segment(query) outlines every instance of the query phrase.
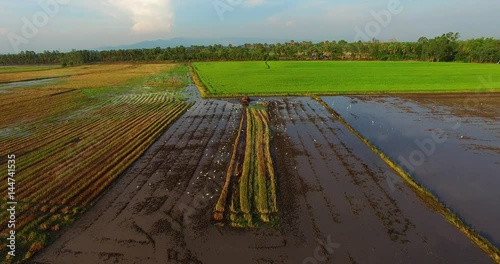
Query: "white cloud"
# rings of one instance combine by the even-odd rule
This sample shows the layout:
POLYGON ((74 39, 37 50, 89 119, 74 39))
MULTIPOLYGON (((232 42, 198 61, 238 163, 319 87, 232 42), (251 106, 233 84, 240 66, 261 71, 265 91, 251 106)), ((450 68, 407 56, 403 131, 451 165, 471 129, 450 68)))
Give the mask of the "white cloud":
POLYGON ((131 29, 134 33, 143 34, 164 32, 168 32, 171 30, 173 19, 173 15, 171 3, 171 0, 107 0, 110 7, 118 8, 130 16, 130 18, 133 22, 133 25, 131 29))

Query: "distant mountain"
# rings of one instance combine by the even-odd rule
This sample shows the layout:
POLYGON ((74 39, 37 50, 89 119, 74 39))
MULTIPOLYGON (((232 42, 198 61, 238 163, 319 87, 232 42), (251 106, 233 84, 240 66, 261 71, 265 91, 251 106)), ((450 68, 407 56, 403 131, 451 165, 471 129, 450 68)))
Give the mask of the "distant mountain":
POLYGON ((162 39, 147 41, 140 42, 132 44, 108 47, 97 48, 97 50, 107 50, 130 49, 149 49, 158 47, 162 48, 182 46, 188 47, 194 45, 206 46, 218 44, 228 46, 226 45, 232 44, 233 46, 237 46, 242 45, 248 43, 252 44, 255 43, 269 43, 267 44, 284 43, 291 40, 278 39, 260 38, 192 38, 173 38, 171 39, 162 39))

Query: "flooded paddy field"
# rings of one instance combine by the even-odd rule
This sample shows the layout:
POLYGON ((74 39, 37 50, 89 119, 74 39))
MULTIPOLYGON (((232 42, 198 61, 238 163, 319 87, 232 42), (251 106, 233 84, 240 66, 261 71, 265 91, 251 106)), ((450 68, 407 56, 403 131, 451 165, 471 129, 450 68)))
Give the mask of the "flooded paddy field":
POLYGON ((271 151, 276 171, 279 224, 275 227, 233 228, 216 224, 212 218, 212 213, 223 186, 234 143, 244 109, 239 103, 220 100, 197 100, 190 110, 173 124, 159 139, 110 189, 91 209, 56 241, 33 259, 31 263, 450 263, 492 263, 491 259, 439 214, 430 210, 404 182, 387 182, 387 177, 394 174, 388 166, 324 107, 311 98, 265 98, 272 136, 271 151))
POLYGON ((415 181, 422 185, 440 199, 442 203, 458 215, 470 226, 498 247, 500 246, 500 180, 499 173, 500 169, 500 93, 482 94, 421 95, 388 96, 354 96, 322 97, 322 100, 345 119, 354 129, 407 171, 415 181))
POLYGON ((23 81, 2 83, 0 83, 0 93, 4 92, 9 89, 20 88, 25 88, 34 87, 42 85, 47 85, 52 84, 57 82, 59 78, 46 78, 44 79, 33 80, 23 81))

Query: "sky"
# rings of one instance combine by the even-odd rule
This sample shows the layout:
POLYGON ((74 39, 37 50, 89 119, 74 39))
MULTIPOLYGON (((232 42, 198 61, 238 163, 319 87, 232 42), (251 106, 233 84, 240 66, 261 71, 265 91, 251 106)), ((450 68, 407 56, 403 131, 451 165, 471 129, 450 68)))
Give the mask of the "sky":
POLYGON ((95 49, 101 47, 125 45, 147 40, 166 39, 179 37, 194 38, 225 38, 234 37, 278 39, 303 41, 345 40, 349 42, 375 38, 382 41, 394 40, 405 41, 415 41, 423 35, 430 38, 449 32, 459 32, 463 39, 482 37, 491 37, 500 39, 500 13, 500 1, 494 0, 471 1, 467 0, 349 0, 135 0, 0 0, 0 53, 15 53, 25 50, 41 51, 48 50, 95 49))

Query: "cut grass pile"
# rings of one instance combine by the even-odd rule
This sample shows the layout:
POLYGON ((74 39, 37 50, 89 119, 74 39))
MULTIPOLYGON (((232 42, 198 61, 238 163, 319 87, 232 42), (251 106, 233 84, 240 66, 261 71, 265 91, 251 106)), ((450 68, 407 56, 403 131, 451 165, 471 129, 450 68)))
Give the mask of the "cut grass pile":
POLYGON ((224 223, 227 222, 230 226, 237 227, 258 227, 265 223, 269 223, 274 226, 277 222, 277 214, 276 187, 275 174, 270 149, 270 140, 269 117, 266 109, 256 108, 247 108, 241 120, 239 131, 234 146, 233 155, 227 172, 226 181, 220 197, 214 210, 214 220, 224 223))
POLYGON ((500 91, 500 65, 492 64, 436 63, 412 62, 350 62, 328 61, 278 61, 270 63, 270 69, 262 62, 198 62, 192 64, 202 83, 211 95, 217 97, 244 95, 293 95, 316 94, 393 93, 422 92, 489 92, 500 91))

